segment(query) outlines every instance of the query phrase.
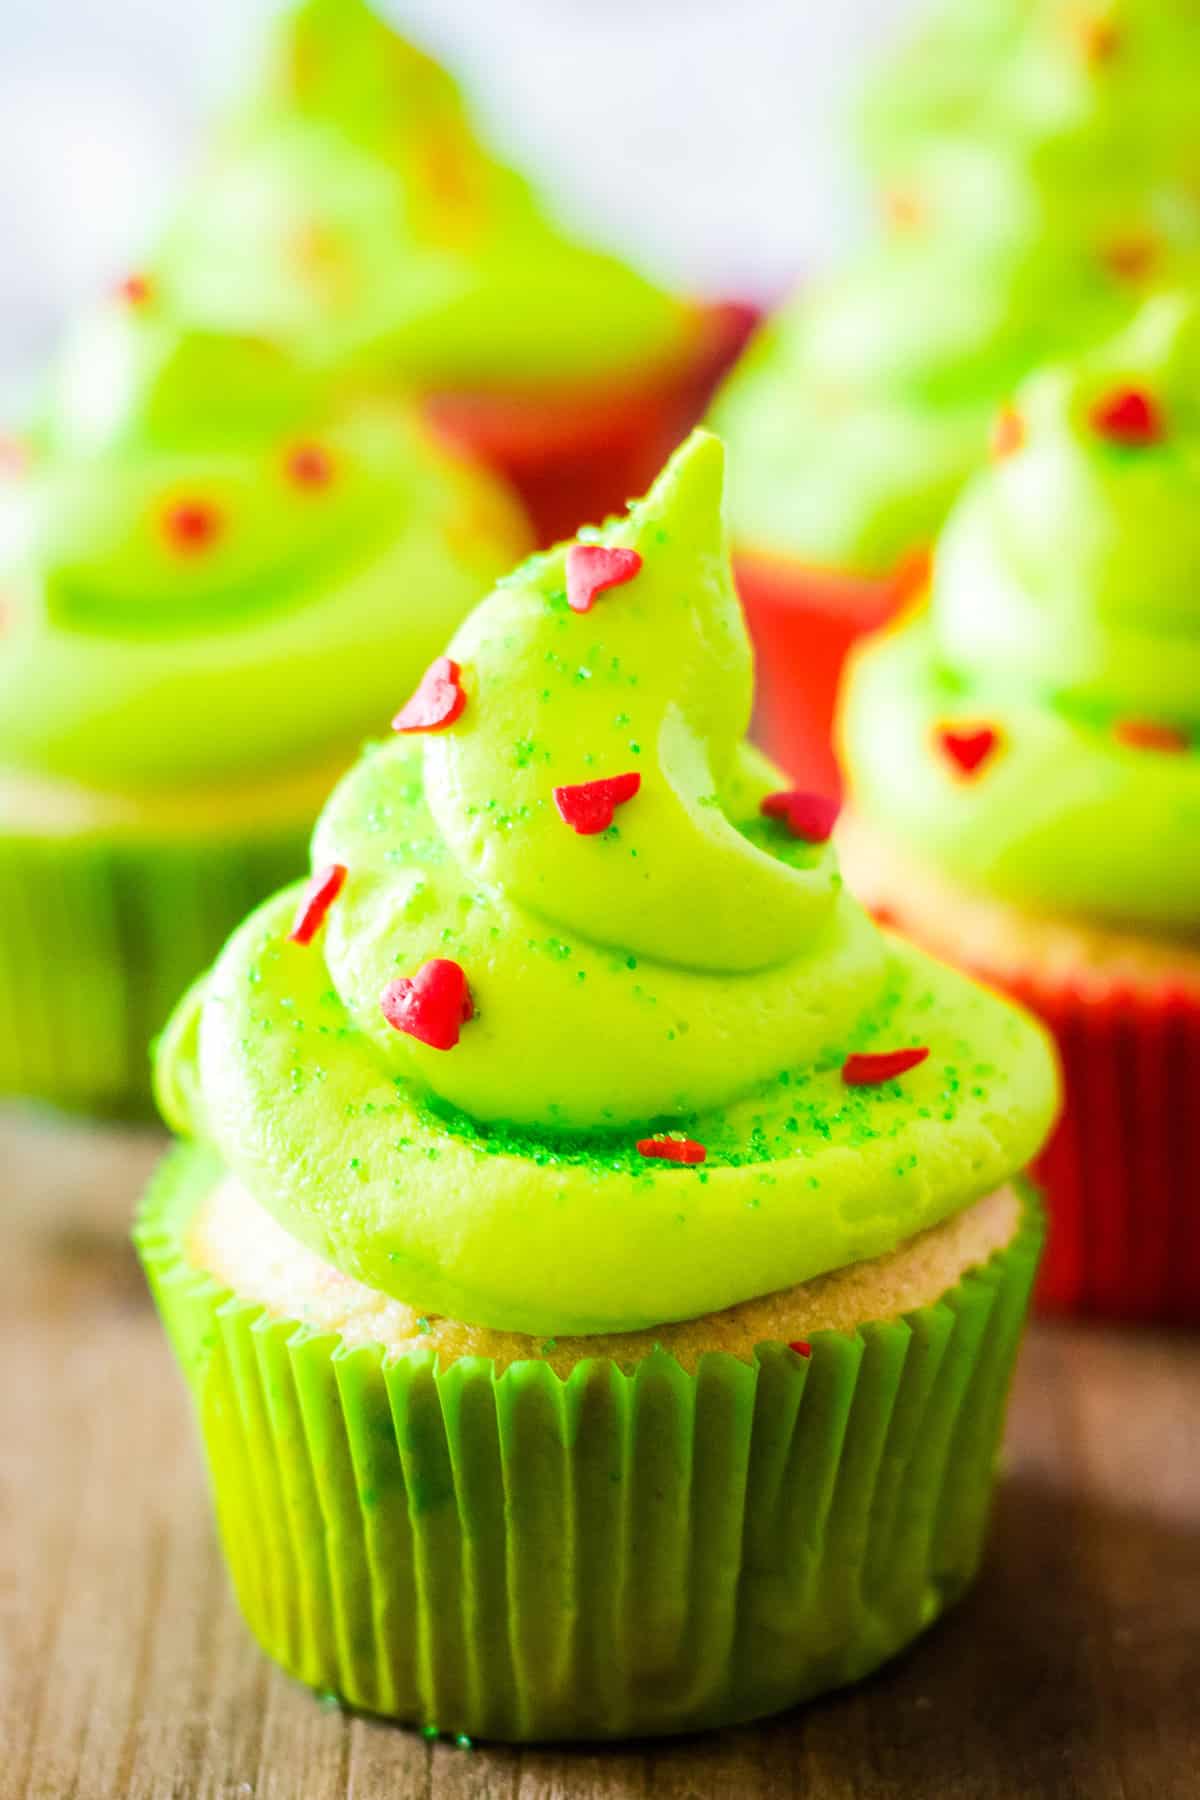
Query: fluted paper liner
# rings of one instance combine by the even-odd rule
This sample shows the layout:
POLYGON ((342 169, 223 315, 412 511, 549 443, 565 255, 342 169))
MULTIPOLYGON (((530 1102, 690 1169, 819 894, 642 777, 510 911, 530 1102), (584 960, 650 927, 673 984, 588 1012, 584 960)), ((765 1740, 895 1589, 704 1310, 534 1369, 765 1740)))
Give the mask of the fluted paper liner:
POLYGON ((184 990, 212 959, 230 932, 264 897, 304 870, 307 829, 297 824, 236 838, 152 839, 0 832, 0 1055, 0 1091, 100 1113, 150 1115, 149 1045, 184 990))
POLYGON ((208 1153, 188 1147, 169 1156, 152 1185, 136 1229, 138 1248, 198 1410, 220 1529, 241 1606, 261 1645, 296 1677, 357 1707, 472 1737, 521 1740, 629 1736, 687 1731, 755 1717, 866 1674, 928 1626, 971 1580, 981 1552, 1005 1399, 1041 1243, 1041 1213, 1031 1200, 1014 1242, 936 1302, 896 1321, 814 1337, 809 1359, 766 1343, 748 1364, 722 1352, 703 1357, 693 1375, 659 1349, 628 1369, 600 1359, 579 1363, 565 1380, 533 1357, 498 1375, 490 1362, 356 1349, 243 1301, 189 1264, 182 1245, 189 1218, 219 1171, 208 1153))

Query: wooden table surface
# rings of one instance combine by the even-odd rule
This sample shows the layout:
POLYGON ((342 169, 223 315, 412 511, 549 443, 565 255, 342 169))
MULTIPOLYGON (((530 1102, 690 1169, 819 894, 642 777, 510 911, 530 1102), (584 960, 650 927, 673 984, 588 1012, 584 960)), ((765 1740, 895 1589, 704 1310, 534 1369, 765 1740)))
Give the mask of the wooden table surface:
POLYGON ((109 1132, 0 1113, 0 1166, 6 1227, 0 1281, 0 1798, 9 1800, 325 1800, 781 1800, 1199 1800, 1200 1783, 1200 1339, 1041 1324, 1029 1336, 1018 1380, 989 1557, 973 1597, 901 1661, 864 1686, 775 1721, 699 1739, 595 1751, 455 1749, 323 1705, 267 1665, 238 1620, 216 1548, 185 1396, 122 1234, 133 1199, 161 1144, 155 1135, 109 1132))

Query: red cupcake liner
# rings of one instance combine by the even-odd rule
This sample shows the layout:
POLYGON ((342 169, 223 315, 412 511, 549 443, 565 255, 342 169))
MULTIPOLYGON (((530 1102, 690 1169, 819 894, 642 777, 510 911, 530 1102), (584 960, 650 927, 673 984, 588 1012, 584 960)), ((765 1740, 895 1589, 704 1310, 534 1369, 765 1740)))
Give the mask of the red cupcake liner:
POLYGON ((1122 987, 1100 994, 1024 976, 1004 980, 1006 991, 1046 1021, 1056 1040, 1063 1065, 1065 1102, 1062 1120, 1034 1172, 1048 1200, 1051 1230, 1035 1298, 1040 1309, 1138 1321, 1200 1324, 1200 995, 1179 985, 1146 990, 1122 987))
POLYGON ((756 652, 756 705, 754 735, 762 747, 801 787, 839 797, 843 787, 834 751, 833 730, 838 689, 845 660, 858 638, 882 626, 928 582, 929 553, 913 552, 886 578, 866 578, 846 572, 813 568, 774 554, 739 549, 734 558, 735 576, 756 652))
POLYGON ((598 522, 649 488, 668 456, 705 412, 714 389, 742 349, 759 316, 751 306, 728 302, 704 310, 696 350, 684 367, 549 393, 503 391, 432 394, 425 399, 426 414, 438 434, 492 467, 512 484, 524 503, 540 546, 572 536, 582 522, 598 522))

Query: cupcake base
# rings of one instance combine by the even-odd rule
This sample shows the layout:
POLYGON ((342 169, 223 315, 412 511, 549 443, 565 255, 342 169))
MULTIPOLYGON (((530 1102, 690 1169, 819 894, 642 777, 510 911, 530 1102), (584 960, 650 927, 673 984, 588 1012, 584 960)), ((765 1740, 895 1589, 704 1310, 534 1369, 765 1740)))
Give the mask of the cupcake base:
POLYGON ((980 1556, 1006 1395, 1040 1245, 1040 1213, 1030 1201, 1009 1244, 934 1302, 888 1322, 814 1335, 808 1357, 777 1343, 759 1345, 749 1360, 722 1352, 701 1356, 692 1373, 657 1346, 628 1367, 610 1358, 583 1359, 564 1377, 537 1354, 503 1368, 476 1355, 442 1362, 425 1350, 387 1358, 379 1344, 351 1348, 228 1290, 189 1259, 188 1227, 222 1172, 207 1152, 185 1147, 166 1160, 145 1201, 136 1233, 139 1251, 197 1407, 223 1541, 242 1609, 263 1648, 299 1679, 362 1709, 454 1733, 501 1740, 589 1739, 684 1732, 756 1718, 867 1674, 924 1630, 971 1580, 980 1556))
POLYGON ((133 1119, 152 1116, 149 1047, 181 994, 210 961, 238 922, 268 894, 295 877, 305 864, 308 824, 297 819, 284 826, 245 828, 235 837, 185 840, 166 835, 51 835, 11 829, 0 833, 0 1013, 6 1023, 0 1042, 0 1095, 42 1100, 64 1108, 133 1119))
POLYGON ((833 727, 840 676, 849 652, 860 637, 882 626, 926 585, 929 559, 923 552, 908 558, 892 575, 875 580, 837 571, 815 569, 776 554, 739 549, 734 558, 735 578, 755 649, 756 671, 755 737, 770 757, 784 767, 799 787, 832 796, 841 795, 841 780, 833 745, 833 727))
POLYGON ((1200 949, 1184 950, 1114 931, 1045 919, 958 890, 892 852, 859 820, 845 815, 838 831, 843 867, 852 889, 881 918, 921 946, 1016 999, 1044 1021, 1055 1037, 1063 1072, 1065 1110, 1034 1172, 1047 1200, 1049 1243, 1034 1298, 1040 1309, 1132 1321, 1200 1322, 1200 1081, 1200 949))
POLYGON ((751 307, 733 304, 708 308, 703 317, 695 351, 684 367, 554 392, 483 391, 429 395, 424 407, 436 433, 493 468, 514 487, 530 516, 539 545, 546 546, 572 536, 581 523, 601 521, 647 490, 669 455, 704 414, 713 391, 746 342, 759 316, 751 307))

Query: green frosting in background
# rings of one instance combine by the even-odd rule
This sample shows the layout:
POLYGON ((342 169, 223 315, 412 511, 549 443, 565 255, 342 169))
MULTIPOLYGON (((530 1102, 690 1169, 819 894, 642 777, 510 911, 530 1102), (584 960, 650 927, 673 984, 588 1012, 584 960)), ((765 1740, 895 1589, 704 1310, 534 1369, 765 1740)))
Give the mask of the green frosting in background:
POLYGON ((955 509, 938 548, 930 608, 864 649, 852 670, 844 701, 843 744, 856 807, 892 841, 969 886, 1041 909, 1186 933, 1200 929, 1200 309, 1192 298, 1164 297, 1154 300, 1116 342, 1030 380, 1017 397, 1024 444, 976 478, 955 509), (1123 442, 1101 431, 1097 410, 1127 389, 1148 398, 1162 424, 1156 442, 1123 442), (946 723, 968 732, 985 725, 999 734, 998 748, 966 782, 938 748, 937 731, 946 723), (1162 746, 1132 741, 1146 725, 1168 734, 1162 746))
POLYGON ((0 641, 0 766, 113 789, 148 791, 249 776, 353 751, 403 687, 413 682, 462 616, 529 540, 515 503, 494 479, 449 457, 398 405, 341 402, 318 376, 263 339, 179 330, 152 293, 137 293, 88 319, 68 346, 51 384, 29 473, 8 495, 3 534, 7 629, 0 641))
POLYGON ((189 318, 231 329, 259 331, 291 344, 314 362, 431 388, 522 387, 595 379, 672 363, 690 354, 697 315, 615 258, 574 241, 556 226, 526 182, 485 148, 449 75, 358 0, 300 0, 275 20, 260 76, 183 196, 156 265, 174 304, 189 318))
POLYGON ((450 643, 467 705, 449 728, 373 750, 339 787, 315 832, 313 864, 344 863, 349 875, 316 941, 302 948, 287 939, 296 893, 283 893, 251 918, 182 1007, 159 1052, 159 1096, 172 1124, 211 1141, 251 1194, 299 1238, 355 1278, 432 1313, 528 1332, 603 1332, 694 1316, 884 1251, 1003 1183, 1033 1155, 1048 1129, 1056 1092, 1050 1051, 1037 1027, 1003 1003, 878 931, 843 890, 831 847, 802 842, 759 810, 781 777, 743 742, 751 707, 751 655, 733 589, 721 513, 722 446, 701 432, 679 451, 647 498, 591 540, 640 553, 642 568, 579 614, 567 603, 565 546, 533 559, 495 589, 450 643), (440 1052, 390 1027, 379 1006, 384 987, 438 957, 459 963, 475 1008, 454 1049, 440 1052), (600 835, 578 836, 557 812, 554 788, 635 770, 643 783, 600 835), (930 1045, 929 1060, 897 1082, 851 1089, 840 1074, 849 1051, 930 1045), (641 1158, 638 1139, 675 1129, 705 1144, 705 1166, 687 1169, 641 1158))
POLYGON ((1195 276, 1200 245, 1200 110, 1195 103, 1195 71, 1200 65, 1200 10, 1130 2, 1105 9, 1112 50, 1097 59, 1077 18, 1063 8, 1021 7, 988 7, 964 33, 961 61, 942 70, 952 88, 991 32, 1012 47, 978 66, 979 99, 951 129, 958 102, 932 105, 928 131, 913 134, 890 172, 894 233, 847 267, 802 293, 767 326, 719 399, 714 417, 733 449, 732 519, 739 543, 866 575, 886 575, 911 551, 928 546, 965 480, 983 459, 996 406, 1032 366, 1110 336, 1128 320, 1149 289, 1195 276))

